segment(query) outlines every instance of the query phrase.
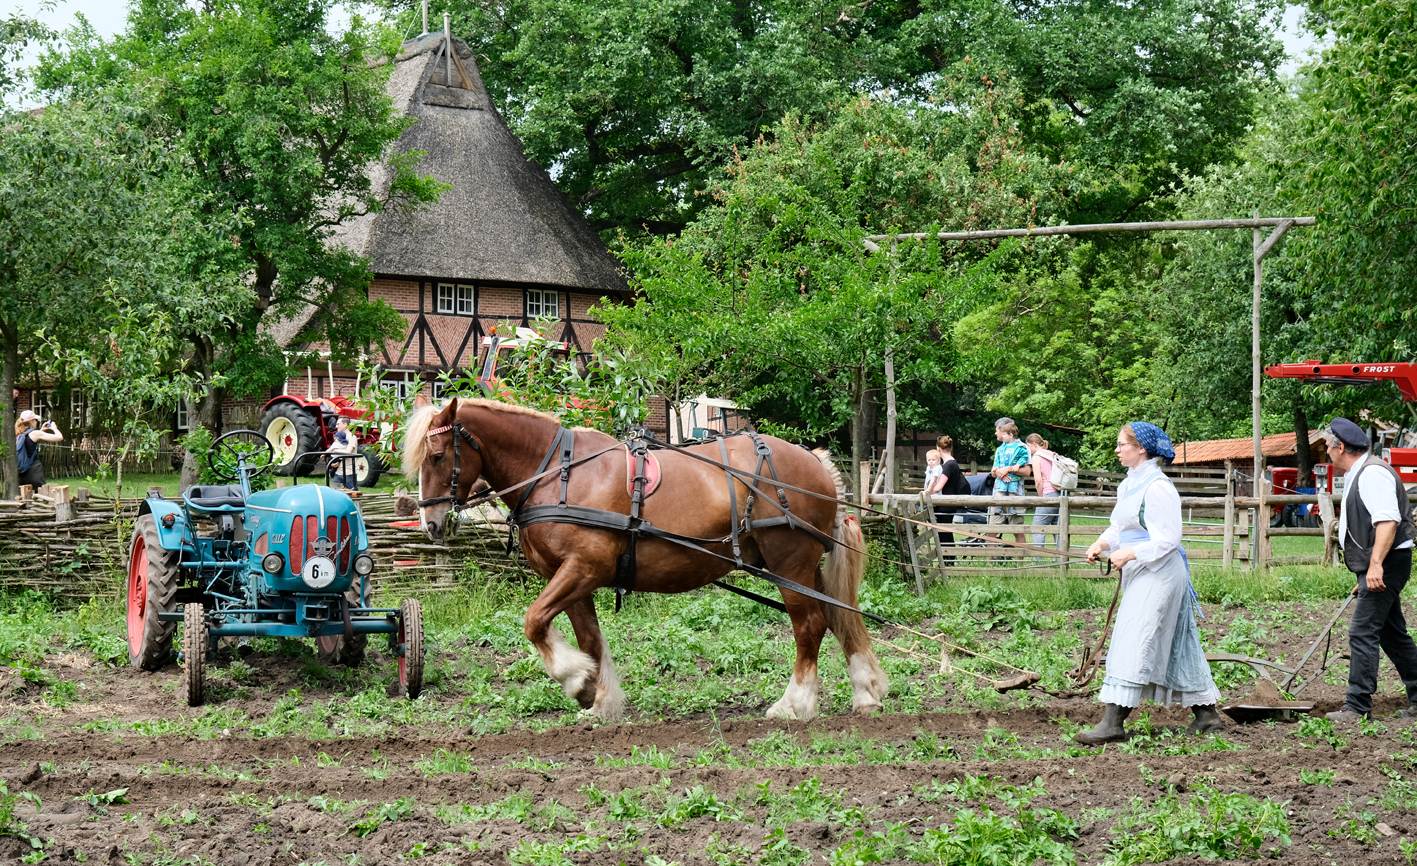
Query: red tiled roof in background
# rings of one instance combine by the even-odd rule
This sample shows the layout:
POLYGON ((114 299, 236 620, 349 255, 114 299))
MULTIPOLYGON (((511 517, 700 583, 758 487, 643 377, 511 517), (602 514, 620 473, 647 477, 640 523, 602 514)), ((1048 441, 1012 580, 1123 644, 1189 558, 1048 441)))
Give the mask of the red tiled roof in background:
MULTIPOLYGON (((1249 460, 1253 458, 1253 438, 1207 440, 1175 444, 1176 457, 1171 465, 1199 464, 1227 460, 1249 460)), ((1290 432, 1266 436, 1261 439, 1261 453, 1268 457, 1287 456, 1295 453, 1295 434, 1290 432)), ((1312 429, 1309 433, 1310 446, 1322 441, 1322 431, 1312 429)))

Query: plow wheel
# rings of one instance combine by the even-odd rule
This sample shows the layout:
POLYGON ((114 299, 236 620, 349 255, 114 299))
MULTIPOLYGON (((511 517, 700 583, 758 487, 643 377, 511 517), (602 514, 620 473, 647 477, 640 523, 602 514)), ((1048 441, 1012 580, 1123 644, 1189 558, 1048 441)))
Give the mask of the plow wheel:
MULTIPOLYGON (((316 638, 317 655, 327 666, 344 665, 351 667, 361 666, 365 659, 365 652, 368 642, 368 635, 357 633, 348 638, 343 635, 320 636, 316 638)), ((360 599, 359 589, 356 585, 344 594, 345 603, 351 607, 358 607, 360 599)))
POLYGON ((405 599, 401 606, 397 639, 399 652, 398 661, 399 681, 409 699, 417 698, 421 692, 423 683, 424 649, 424 634, 419 600, 405 599))
POLYGON ((180 551, 163 550, 153 514, 146 514, 138 518, 130 543, 130 558, 127 582, 127 631, 129 661, 135 669, 156 670, 168 661, 176 628, 175 623, 159 621, 159 613, 172 610, 178 582, 180 551))
POLYGON ((204 702, 204 673, 208 644, 208 634, 203 605, 199 603, 189 603, 184 606, 183 670, 183 685, 187 706, 201 706, 204 702))

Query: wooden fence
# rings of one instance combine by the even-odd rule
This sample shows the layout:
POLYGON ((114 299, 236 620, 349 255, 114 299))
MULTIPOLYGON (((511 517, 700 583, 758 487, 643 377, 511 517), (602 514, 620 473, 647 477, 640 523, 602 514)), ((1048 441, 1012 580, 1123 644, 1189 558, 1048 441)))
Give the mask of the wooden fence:
MULTIPOLYGON (((116 500, 78 492, 66 503, 55 501, 68 492, 61 487, 28 502, 0 501, 0 589, 30 589, 66 598, 113 598, 121 604, 133 523, 141 498, 116 500)), ((457 535, 446 544, 431 544, 418 529, 394 525, 409 521, 395 516, 392 493, 366 493, 359 500, 377 567, 370 579, 376 591, 387 593, 448 590, 457 586, 470 561, 487 570, 532 576, 525 566, 505 552, 506 528, 502 523, 464 521, 457 535)))
MULTIPOLYGON (((1077 559, 1045 556, 1037 552, 957 537, 953 545, 944 545, 939 534, 956 529, 975 534, 994 534, 1035 544, 1034 536, 1042 535, 1042 547, 1081 553, 1106 529, 1106 520, 1117 500, 1115 496, 1070 494, 1060 497, 925 496, 918 494, 877 494, 869 497, 870 506, 910 520, 895 522, 901 550, 920 593, 929 581, 956 576, 1077 573, 1081 576, 1101 576, 1097 568, 1077 559), (1039 507, 1058 507, 1057 525, 1032 526, 1026 513, 1024 525, 992 526, 982 523, 937 523, 933 506, 980 509, 983 513, 970 516, 987 520, 987 509, 1003 503, 1030 511, 1039 507)), ((1242 562, 1256 568, 1286 564, 1337 564, 1335 505, 1339 494, 1236 497, 1233 482, 1225 497, 1181 495, 1183 538, 1190 560, 1233 566, 1242 562), (1318 506, 1318 527, 1270 527, 1268 518, 1271 508, 1290 504, 1318 506), (1325 546, 1322 555, 1274 557, 1272 550, 1273 537, 1323 537, 1325 546)))
MULTIPOLYGON (((141 498, 117 500, 62 488, 44 489, 31 502, 0 501, 0 588, 29 588, 57 596, 122 598, 133 521, 141 498)), ((933 505, 986 509, 1002 502, 996 497, 954 496, 923 497, 918 491, 869 496, 870 506, 916 522, 893 521, 908 576, 922 593, 928 581, 957 576, 1039 574, 1097 576, 1096 566, 999 545, 971 542, 943 548, 938 534, 953 527, 977 534, 1023 535, 1030 544, 1035 533, 1044 536, 1044 545, 1081 553, 1101 533, 1116 497, 1105 493, 1078 491, 1062 497, 1010 497, 1006 504, 1027 509, 1058 506, 1058 525, 991 527, 982 523, 936 525, 933 505)), ((1197 495, 1183 489, 1184 535, 1191 560, 1263 567, 1271 564, 1336 563, 1336 525, 1333 508, 1338 495, 1284 495, 1237 496, 1234 474, 1222 479, 1223 495, 1197 495), (1267 517, 1272 506, 1317 503, 1321 515, 1318 527, 1270 527, 1267 517), (1283 536, 1323 537, 1325 550, 1321 556, 1274 557, 1270 539, 1283 536)), ((457 587, 472 563, 485 571, 533 576, 518 557, 506 553, 506 526, 492 513, 485 521, 462 521, 460 532, 445 544, 435 544, 395 514, 393 493, 364 493, 359 499, 377 566, 371 580, 377 592, 443 591, 457 587)), ((1196 484, 1214 487, 1211 476, 1200 476, 1196 484)), ((867 514, 867 521, 890 519, 867 514)))

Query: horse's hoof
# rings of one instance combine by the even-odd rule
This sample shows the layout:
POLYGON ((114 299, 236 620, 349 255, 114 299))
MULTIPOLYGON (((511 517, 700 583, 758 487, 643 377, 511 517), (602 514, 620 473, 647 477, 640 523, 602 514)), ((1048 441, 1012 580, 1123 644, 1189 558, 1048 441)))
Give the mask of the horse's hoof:
POLYGON ((593 677, 587 677, 586 680, 574 697, 577 702, 583 711, 588 710, 594 707, 597 691, 597 680, 593 677))
POLYGON ((863 716, 870 716, 883 711, 883 706, 879 703, 870 703, 855 707, 853 711, 856 715, 863 716))

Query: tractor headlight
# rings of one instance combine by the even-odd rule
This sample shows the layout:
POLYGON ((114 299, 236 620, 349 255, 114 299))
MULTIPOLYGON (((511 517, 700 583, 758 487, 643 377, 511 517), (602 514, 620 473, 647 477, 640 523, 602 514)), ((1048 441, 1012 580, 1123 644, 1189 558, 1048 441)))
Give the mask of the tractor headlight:
POLYGON ((262 569, 266 572, 273 575, 278 574, 282 572, 285 564, 284 559, 279 553, 269 553, 261 560, 262 569))
POLYGON ((374 566, 374 562, 371 556, 367 554, 360 554, 354 559, 353 568, 356 573, 362 576, 366 576, 373 572, 374 566))

